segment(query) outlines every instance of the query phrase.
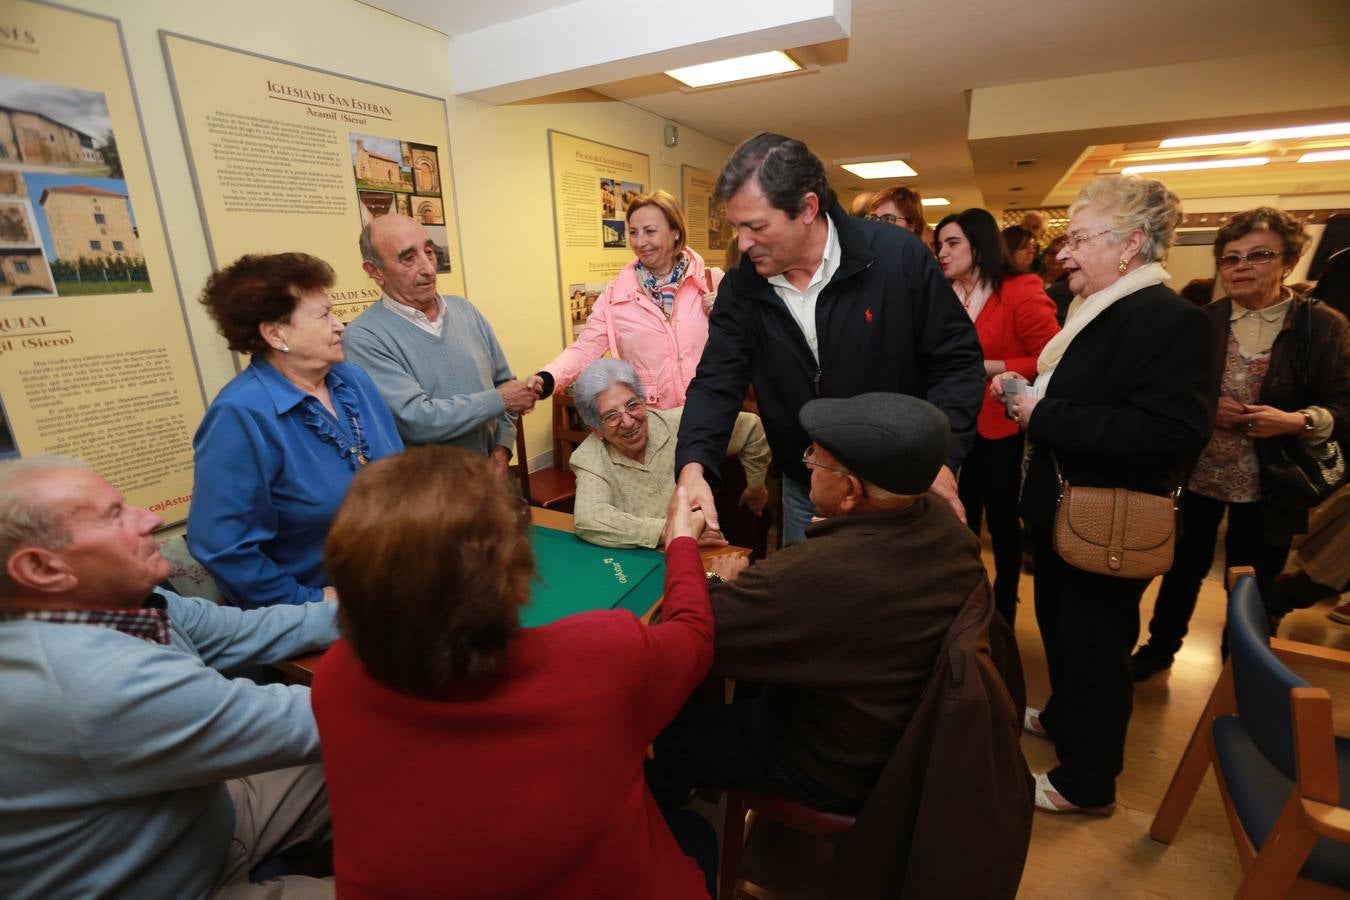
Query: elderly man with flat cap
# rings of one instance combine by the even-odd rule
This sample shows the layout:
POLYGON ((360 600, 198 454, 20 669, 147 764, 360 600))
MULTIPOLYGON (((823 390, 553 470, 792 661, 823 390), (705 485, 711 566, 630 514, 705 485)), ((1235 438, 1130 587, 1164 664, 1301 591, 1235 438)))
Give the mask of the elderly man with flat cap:
POLYGON ((738 679, 736 703, 705 707, 690 705, 657 742, 648 777, 660 800, 667 803, 691 786, 717 786, 785 796, 819 809, 855 813, 866 799, 915 712, 949 628, 964 606, 991 602, 979 545, 948 503, 927 491, 948 455, 948 417, 923 399, 892 393, 869 393, 846 399, 817 399, 803 406, 798 417, 811 442, 802 461, 811 472, 810 498, 823 518, 807 527, 807 539, 747 568, 745 562, 721 563, 715 574, 726 581, 710 588, 716 624, 713 674, 738 679))

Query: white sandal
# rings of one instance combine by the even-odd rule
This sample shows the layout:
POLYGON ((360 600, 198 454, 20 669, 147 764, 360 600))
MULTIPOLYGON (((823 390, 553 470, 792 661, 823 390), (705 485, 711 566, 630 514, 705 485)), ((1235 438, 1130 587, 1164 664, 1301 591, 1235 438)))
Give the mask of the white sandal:
POLYGON ((1024 731, 1033 736, 1047 740, 1051 740, 1050 736, 1040 722, 1041 709, 1026 707, 1024 713, 1023 727, 1024 731))
POLYGON ((1034 773, 1035 791, 1034 806, 1039 810, 1055 814, 1080 813, 1102 817, 1109 816, 1114 812, 1115 803, 1099 807, 1082 807, 1072 803, 1055 789, 1048 777, 1048 773, 1034 773))

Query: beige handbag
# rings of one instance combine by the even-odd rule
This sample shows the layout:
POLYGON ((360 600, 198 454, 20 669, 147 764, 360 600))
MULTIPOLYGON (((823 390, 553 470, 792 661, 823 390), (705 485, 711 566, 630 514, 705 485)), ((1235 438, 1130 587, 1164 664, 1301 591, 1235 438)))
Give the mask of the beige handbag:
POLYGON ((1176 517, 1180 488, 1165 496, 1117 488, 1071 486, 1063 477, 1055 459, 1055 469, 1059 484, 1059 496, 1055 520, 1053 541, 1056 552, 1069 564, 1084 571, 1122 578, 1150 578, 1167 572, 1172 566, 1175 541, 1176 517))

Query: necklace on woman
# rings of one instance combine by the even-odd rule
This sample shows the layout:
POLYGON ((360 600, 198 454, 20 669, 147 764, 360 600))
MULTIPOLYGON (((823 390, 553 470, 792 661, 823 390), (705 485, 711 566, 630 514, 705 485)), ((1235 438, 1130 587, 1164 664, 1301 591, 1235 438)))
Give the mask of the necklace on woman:
POLYGON ((356 405, 345 384, 338 382, 330 387, 330 396, 336 409, 340 409, 350 426, 351 436, 350 441, 336 425, 336 417, 330 418, 320 402, 312 394, 306 401, 305 422, 315 430, 322 441, 333 444, 352 469, 358 470, 369 463, 370 449, 362 427, 356 405))

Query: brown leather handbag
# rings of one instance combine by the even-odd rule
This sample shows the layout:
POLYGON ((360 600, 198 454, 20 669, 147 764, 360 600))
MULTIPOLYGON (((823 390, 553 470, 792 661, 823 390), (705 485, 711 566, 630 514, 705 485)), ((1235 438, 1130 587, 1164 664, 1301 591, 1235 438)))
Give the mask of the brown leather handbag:
POLYGON ((1063 476, 1055 459, 1055 469, 1059 484, 1059 496, 1055 519, 1053 541, 1056 552, 1069 564, 1084 571, 1122 578, 1150 578, 1167 572, 1172 566, 1175 543, 1176 516, 1180 487, 1168 496, 1116 488, 1071 486, 1063 476))

